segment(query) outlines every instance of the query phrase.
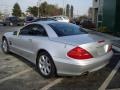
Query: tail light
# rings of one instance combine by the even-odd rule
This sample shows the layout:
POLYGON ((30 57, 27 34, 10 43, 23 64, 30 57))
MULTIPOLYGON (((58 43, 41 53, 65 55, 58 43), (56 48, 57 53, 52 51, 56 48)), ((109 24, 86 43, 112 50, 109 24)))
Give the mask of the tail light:
POLYGON ((68 52, 67 55, 68 56, 71 58, 76 59, 89 59, 94 57, 89 53, 89 52, 84 49, 80 47, 77 47, 73 49, 68 52))
POLYGON ((109 45, 107 53, 108 51, 109 53, 112 49, 112 45, 109 45))

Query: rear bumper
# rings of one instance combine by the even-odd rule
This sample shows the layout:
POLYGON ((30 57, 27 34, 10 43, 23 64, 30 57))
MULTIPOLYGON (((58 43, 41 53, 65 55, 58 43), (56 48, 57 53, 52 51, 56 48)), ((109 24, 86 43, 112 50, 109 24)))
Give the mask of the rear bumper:
POLYGON ((113 55, 113 52, 112 51, 110 52, 106 55, 102 56, 101 57, 87 60, 72 60, 68 59, 54 58, 54 62, 57 69, 57 74, 60 75, 80 75, 85 72, 91 72, 96 71, 102 68, 108 64, 110 60, 113 55))

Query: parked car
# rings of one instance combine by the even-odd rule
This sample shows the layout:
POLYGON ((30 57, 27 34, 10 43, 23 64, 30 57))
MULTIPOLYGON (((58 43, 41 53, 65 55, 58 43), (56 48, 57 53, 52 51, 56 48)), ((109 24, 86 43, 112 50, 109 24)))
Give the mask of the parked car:
POLYGON ((36 22, 43 21, 58 21, 53 18, 38 18, 33 20, 32 21, 32 22, 36 22))
POLYGON ((91 29, 95 29, 96 27, 95 23, 94 23, 90 20, 82 20, 80 23, 80 25, 84 28, 91 29))
POLYGON ((17 26, 24 25, 24 21, 15 16, 11 16, 13 17, 8 17, 3 20, 2 24, 5 26, 17 26))
POLYGON ((69 22, 77 25, 76 21, 73 19, 72 18, 69 22))
POLYGON ((101 37, 95 35, 89 34, 83 29, 80 27, 74 24, 61 22, 51 21, 42 21, 40 22, 36 22, 23 27, 18 31, 5 33, 3 37, 2 38, 2 49, 4 53, 7 53, 12 52, 17 54, 25 58, 34 63, 37 67, 41 75, 47 78, 52 77, 57 74, 60 75, 80 75, 84 73, 87 73, 95 71, 100 69, 109 63, 110 59, 113 55, 112 48, 110 41, 106 40, 101 37))
POLYGON ((67 22, 68 23, 70 21, 68 17, 66 16, 54 16, 51 18, 53 18, 58 21, 61 22, 67 22))
POLYGON ((1 19, 0 21, 0 25, 3 25, 3 21, 1 19))
POLYGON ((32 22, 34 19, 35 18, 31 16, 27 16, 25 19, 25 21, 24 25, 26 25, 32 23, 32 22))
POLYGON ((58 21, 53 18, 47 18, 43 17, 45 18, 39 18, 33 19, 33 20, 26 23, 25 25, 30 24, 34 22, 45 21, 58 21))

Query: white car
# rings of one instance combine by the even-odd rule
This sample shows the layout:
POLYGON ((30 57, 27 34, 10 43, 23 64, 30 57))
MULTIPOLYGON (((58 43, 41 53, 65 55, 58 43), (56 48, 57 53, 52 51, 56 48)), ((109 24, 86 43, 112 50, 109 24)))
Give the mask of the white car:
POLYGON ((53 18, 58 21, 61 22, 67 22, 68 23, 70 21, 68 17, 66 16, 54 16, 51 18, 53 18))

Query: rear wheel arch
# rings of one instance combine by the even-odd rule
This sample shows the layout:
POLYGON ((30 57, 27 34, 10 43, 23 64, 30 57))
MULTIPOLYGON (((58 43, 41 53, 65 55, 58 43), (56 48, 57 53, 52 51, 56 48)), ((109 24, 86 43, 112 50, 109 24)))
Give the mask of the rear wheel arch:
POLYGON ((40 49, 39 51, 38 49, 36 56, 36 61, 38 56, 38 55, 43 52, 44 52, 48 53, 50 55, 48 52, 49 51, 47 51, 44 49, 40 49))
POLYGON ((48 55, 49 53, 49 55, 52 59, 53 63, 54 63, 53 59, 51 55, 48 51, 44 49, 40 49, 40 51, 39 49, 36 55, 36 62, 37 64, 37 60, 40 53, 46 52, 48 55))
POLYGON ((51 60, 55 68, 55 73, 54 73, 56 77, 57 71, 57 69, 52 57, 48 51, 44 49, 39 49, 41 50, 38 50, 36 58, 36 64, 37 66, 39 55, 42 53, 47 53, 51 58, 51 60))

